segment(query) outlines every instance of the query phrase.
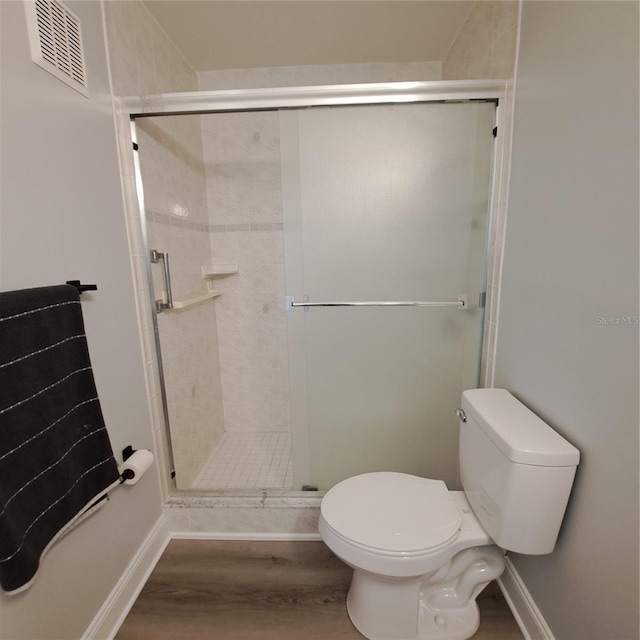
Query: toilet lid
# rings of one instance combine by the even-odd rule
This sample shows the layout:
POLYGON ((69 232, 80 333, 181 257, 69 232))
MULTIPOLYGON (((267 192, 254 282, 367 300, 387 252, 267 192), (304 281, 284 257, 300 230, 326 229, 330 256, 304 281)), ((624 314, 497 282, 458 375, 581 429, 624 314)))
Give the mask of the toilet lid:
POLYGON ((322 518, 335 532, 357 544, 388 552, 418 552, 441 546, 455 536, 461 526, 461 519, 444 482, 405 474, 388 472, 377 472, 352 477, 338 484, 328 491, 321 503, 322 518))

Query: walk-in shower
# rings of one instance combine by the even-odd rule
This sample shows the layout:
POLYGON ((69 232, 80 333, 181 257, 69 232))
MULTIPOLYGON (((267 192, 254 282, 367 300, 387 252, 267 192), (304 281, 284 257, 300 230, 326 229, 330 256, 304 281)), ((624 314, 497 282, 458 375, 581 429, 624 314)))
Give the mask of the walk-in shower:
POLYGON ((454 411, 462 389, 478 386, 484 315, 485 271, 499 83, 442 82, 161 95, 131 106, 140 202, 160 366, 159 376, 177 489, 219 492, 265 490, 277 492, 324 489, 347 477, 367 471, 388 470, 437 477, 456 487, 457 421, 454 411))

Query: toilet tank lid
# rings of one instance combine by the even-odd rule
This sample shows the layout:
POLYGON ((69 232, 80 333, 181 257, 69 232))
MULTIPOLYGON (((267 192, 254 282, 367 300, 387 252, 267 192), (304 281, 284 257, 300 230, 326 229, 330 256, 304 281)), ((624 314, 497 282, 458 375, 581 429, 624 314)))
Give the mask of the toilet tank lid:
POLYGON ((523 464, 542 466, 578 466, 580 454, 578 450, 505 389, 472 389, 462 393, 462 407, 466 414, 473 419, 493 442, 511 461, 523 464))

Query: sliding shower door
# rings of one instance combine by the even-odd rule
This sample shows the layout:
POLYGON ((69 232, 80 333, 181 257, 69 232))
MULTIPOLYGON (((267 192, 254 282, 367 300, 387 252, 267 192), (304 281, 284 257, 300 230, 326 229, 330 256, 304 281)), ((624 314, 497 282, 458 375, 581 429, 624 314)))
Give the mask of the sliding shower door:
POLYGON ((484 310, 481 304, 484 281, 495 102, 470 102, 348 106, 143 117, 136 122, 141 183, 140 204, 147 245, 135 264, 151 275, 150 299, 168 301, 168 280, 173 284, 173 306, 165 304, 152 320, 158 349, 159 377, 177 489, 288 491, 308 486, 326 490, 342 479, 363 472, 389 470, 440 478, 456 488, 458 427, 455 412, 463 389, 477 386, 484 310), (447 303, 443 306, 296 306, 305 303, 397 302, 447 303), (171 256, 171 279, 163 270, 150 250, 171 256))
POLYGON ((453 303, 449 306, 344 306, 294 307, 287 314, 290 362, 294 484, 327 489, 344 478, 363 472, 388 470, 443 478, 451 488, 457 486, 457 420, 455 413, 462 389, 477 386, 483 318, 482 301, 495 104, 483 103, 442 103, 319 108, 280 112, 280 122, 287 295, 296 302, 408 301, 453 303))

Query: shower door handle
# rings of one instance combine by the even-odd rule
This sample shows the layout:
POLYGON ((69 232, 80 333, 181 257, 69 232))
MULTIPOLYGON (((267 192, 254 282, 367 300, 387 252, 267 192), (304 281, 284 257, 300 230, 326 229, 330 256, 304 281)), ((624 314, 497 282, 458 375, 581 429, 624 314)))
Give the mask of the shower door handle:
POLYGON ((173 302, 171 286, 169 262, 169 254, 166 252, 160 252, 154 249, 150 250, 150 259, 152 263, 157 263, 161 261, 163 265, 163 271, 165 291, 165 300, 155 300, 155 306, 156 312, 160 313, 165 310, 169 309, 173 309, 173 302))

